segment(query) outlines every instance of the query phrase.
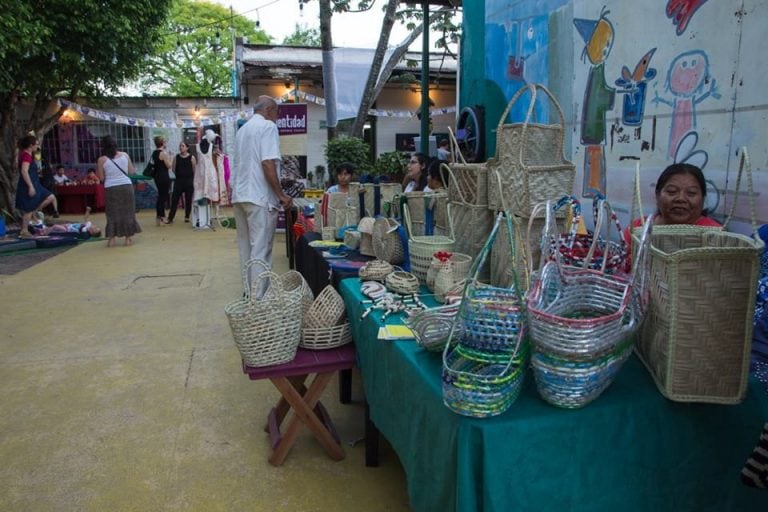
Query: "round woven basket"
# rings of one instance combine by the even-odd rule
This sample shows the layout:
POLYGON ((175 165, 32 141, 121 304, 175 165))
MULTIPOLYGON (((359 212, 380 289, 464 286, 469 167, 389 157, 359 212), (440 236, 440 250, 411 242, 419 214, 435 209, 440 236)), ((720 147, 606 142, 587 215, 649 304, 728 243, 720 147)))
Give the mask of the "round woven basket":
POLYGON ((386 276, 385 281, 385 286, 391 291, 403 295, 409 295, 418 293, 419 287, 419 281, 417 277, 410 272, 400 271, 394 271, 386 276))
POLYGON ((404 262, 405 258, 405 253, 401 239, 398 233, 399 223, 393 219, 380 217, 374 221, 372 236, 372 242, 374 254, 377 259, 383 260, 396 265, 404 262))
POLYGON ((335 326, 341 322, 345 315, 345 305, 342 297, 335 289, 332 285, 327 285, 318 295, 310 305, 304 317, 303 325, 304 329, 327 328, 335 326))
POLYGON ((346 322, 332 327, 310 328, 303 328, 300 345, 302 348, 314 350, 323 350, 335 348, 349 343, 353 341, 350 323, 346 322))
POLYGON ((358 273, 361 280, 374 280, 383 282, 387 275, 393 272, 394 268, 390 263, 380 260, 372 260, 359 269, 358 273))

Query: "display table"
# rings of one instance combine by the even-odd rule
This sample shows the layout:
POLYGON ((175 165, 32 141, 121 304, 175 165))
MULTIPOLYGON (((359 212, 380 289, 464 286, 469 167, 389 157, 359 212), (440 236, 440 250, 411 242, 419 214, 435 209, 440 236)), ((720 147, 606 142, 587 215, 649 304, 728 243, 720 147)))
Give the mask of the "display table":
MULTIPOLYGON (((350 319, 371 420, 395 449, 405 470, 411 504, 415 511, 505 512, 510 510, 639 511, 768 510, 768 492, 742 486, 739 480, 740 469, 752 451, 768 414, 768 397, 758 383, 752 380, 745 403, 736 406, 675 403, 661 396, 642 364, 634 356, 625 364, 614 383, 596 401, 579 410, 563 410, 550 405, 539 398, 529 369, 519 398, 504 415, 480 420, 455 414, 442 403, 441 375, 442 355, 427 352, 411 341, 378 341, 376 336, 382 312, 377 311, 360 320, 364 308, 357 278, 343 280, 340 287, 350 319)), ((397 323, 402 319, 390 317, 386 323, 397 323)))
POLYGON ((103 211, 105 204, 105 193, 103 184, 95 185, 57 185, 55 188, 55 194, 57 198, 59 212, 67 214, 84 214, 87 206, 89 206, 95 211, 103 211))
POLYGON ((351 251, 346 259, 326 260, 323 256, 323 251, 328 249, 310 247, 309 243, 315 240, 322 240, 321 234, 315 232, 307 232, 296 241, 294 255, 295 269, 302 274, 316 297, 329 283, 338 289, 342 279, 358 275, 358 268, 350 267, 350 262, 365 262, 374 259, 373 257, 362 255, 357 251, 351 251))

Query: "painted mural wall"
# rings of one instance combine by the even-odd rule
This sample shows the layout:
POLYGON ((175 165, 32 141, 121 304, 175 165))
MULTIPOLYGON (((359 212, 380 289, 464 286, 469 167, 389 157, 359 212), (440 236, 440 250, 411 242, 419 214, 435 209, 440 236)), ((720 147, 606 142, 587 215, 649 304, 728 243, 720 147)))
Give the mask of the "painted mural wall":
MULTIPOLYGON (((628 216, 636 163, 640 163, 642 200, 647 212, 652 208, 655 179, 667 164, 686 161, 702 167, 709 182, 708 204, 721 219, 733 201, 741 147, 745 145, 751 158, 758 223, 768 223, 768 102, 765 95, 768 60, 765 50, 765 21, 768 17, 768 0, 649 0, 642 2, 579 0, 510 1, 506 0, 465 1, 465 29, 461 62, 481 52, 483 65, 472 68, 462 65, 460 105, 482 105, 486 112, 486 157, 495 155, 495 130, 504 107, 520 87, 531 82, 543 84, 552 91, 562 110, 567 130, 566 156, 576 164, 577 176, 574 193, 587 198, 600 191, 628 216)), ((735 230, 748 231, 743 221, 750 217, 744 185, 737 205, 735 230)), ((557 110, 539 94, 535 111, 538 118, 558 122, 557 110)), ((529 103, 527 95, 514 104, 508 122, 522 122, 529 103)))

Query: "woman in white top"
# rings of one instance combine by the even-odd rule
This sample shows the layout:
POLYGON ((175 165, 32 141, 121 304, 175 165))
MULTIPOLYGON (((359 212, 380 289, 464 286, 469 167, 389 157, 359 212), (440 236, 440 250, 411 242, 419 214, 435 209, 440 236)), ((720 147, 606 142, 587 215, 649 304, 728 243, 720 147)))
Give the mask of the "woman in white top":
POLYGON ((118 151, 116 141, 110 136, 105 136, 102 140, 102 149, 103 155, 97 161, 97 175, 104 184, 105 190, 105 206, 106 220, 105 235, 108 239, 108 247, 115 246, 115 237, 125 237, 125 246, 133 245, 133 235, 142 231, 135 215, 135 204, 133 186, 128 174, 135 174, 135 168, 127 153, 118 151))

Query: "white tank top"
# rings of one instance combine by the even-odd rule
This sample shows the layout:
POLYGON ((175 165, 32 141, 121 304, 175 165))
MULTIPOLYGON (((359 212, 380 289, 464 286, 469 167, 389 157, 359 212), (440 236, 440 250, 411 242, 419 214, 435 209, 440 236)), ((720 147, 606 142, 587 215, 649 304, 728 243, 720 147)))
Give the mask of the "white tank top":
POLYGON ((128 173, 128 168, 129 158, 127 154, 119 151, 113 159, 107 157, 103 165, 105 176, 104 184, 105 188, 123 185, 132 183, 128 176, 121 171, 128 173))

